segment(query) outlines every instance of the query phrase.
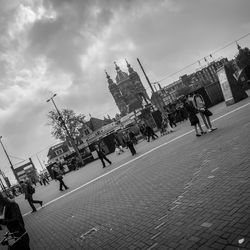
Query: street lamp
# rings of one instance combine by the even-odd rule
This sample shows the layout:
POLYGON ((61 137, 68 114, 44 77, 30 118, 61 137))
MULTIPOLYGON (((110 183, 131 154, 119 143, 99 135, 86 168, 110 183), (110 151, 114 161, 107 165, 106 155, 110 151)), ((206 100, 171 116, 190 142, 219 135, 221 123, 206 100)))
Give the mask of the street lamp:
POLYGON ((84 163, 81 155, 70 132, 67 127, 64 120, 62 115, 58 108, 57 107, 54 101, 54 97, 57 95, 55 93, 52 97, 47 100, 47 102, 53 101, 52 102, 57 112, 61 123, 65 130, 72 145, 82 165, 84 165, 84 163))
POLYGON ((7 152, 3 144, 1 138, 2 140, 2 136, 0 136, 0 142, 5 153, 10 164, 10 167, 18 183, 19 183, 19 180, 17 175, 14 169, 13 165, 7 152))

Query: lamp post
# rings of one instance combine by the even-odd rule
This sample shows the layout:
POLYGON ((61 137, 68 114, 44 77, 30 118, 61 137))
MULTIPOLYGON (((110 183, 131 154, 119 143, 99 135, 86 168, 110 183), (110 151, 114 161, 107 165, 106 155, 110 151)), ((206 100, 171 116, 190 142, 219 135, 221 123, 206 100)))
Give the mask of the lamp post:
MULTIPOLYGON (((150 87, 152 92, 155 96, 155 99, 156 103, 155 103, 157 107, 163 116, 164 114, 165 116, 164 111, 164 110, 161 103, 161 100, 159 100, 158 92, 157 94, 155 90, 154 90, 152 85, 157 84, 155 83, 151 83, 141 63, 139 59, 137 57, 137 60, 141 68, 148 83, 150 87)), ((159 86, 160 88, 160 85, 158 85, 159 86)), ((156 83, 158 84, 158 82, 156 83)))
POLYGON ((1 138, 2 140, 2 136, 0 136, 0 142, 5 153, 8 160, 10 164, 10 167, 18 183, 19 183, 19 180, 17 174, 15 172, 13 165, 7 152, 3 144, 1 138))
POLYGON ((55 93, 52 97, 47 100, 47 102, 53 101, 52 102, 58 114, 59 118, 60 121, 65 130, 66 134, 67 134, 70 141, 80 161, 83 166, 84 164, 84 163, 81 155, 77 146, 76 145, 74 140, 71 134, 66 125, 62 115, 55 103, 54 101, 54 97, 57 95, 55 93))

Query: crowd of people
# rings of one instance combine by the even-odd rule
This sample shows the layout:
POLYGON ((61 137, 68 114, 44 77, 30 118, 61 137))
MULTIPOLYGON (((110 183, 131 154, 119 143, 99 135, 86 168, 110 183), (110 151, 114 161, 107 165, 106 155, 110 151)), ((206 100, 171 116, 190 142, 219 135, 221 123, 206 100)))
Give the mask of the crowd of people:
MULTIPOLYGON (((191 126, 193 126, 197 137, 213 131, 218 128, 213 127, 210 118, 213 114, 207 107, 201 95, 196 94, 180 98, 177 103, 168 105, 165 114, 162 113, 160 133, 163 135, 173 132, 178 123, 183 121, 189 119, 191 126), (205 130, 201 127, 200 119, 204 122, 205 130)), ((11 235, 19 239, 20 249, 29 249, 29 237, 25 229, 21 213, 18 205, 13 201, 11 201, 0 192, 0 225, 6 225, 11 235)), ((13 198, 19 194, 23 193, 31 208, 33 213, 37 211, 36 204, 43 206, 43 200, 34 200, 33 197, 35 189, 32 185, 37 185, 37 181, 34 179, 29 179, 31 180, 20 181, 20 185, 13 187, 6 193, 9 198, 13 198)), ((136 134, 130 127, 120 132, 120 136, 118 139, 118 133, 115 133, 114 140, 115 151, 117 155, 121 154, 125 152, 125 148, 129 149, 133 157, 137 153, 135 147, 138 142, 138 133, 136 134)), ((51 169, 51 178, 59 182, 59 191, 70 189, 64 182, 63 178, 68 169, 66 161, 63 163, 54 163, 51 169)), ((157 139, 158 137, 153 128, 147 124, 141 122, 139 126, 139 135, 148 142, 157 139)), ((98 156, 102 163, 103 168, 105 168, 107 163, 110 165, 112 164, 111 160, 107 158, 106 153, 100 142, 94 145, 94 146, 98 156)), ((38 182, 44 186, 49 185, 50 177, 46 171, 38 175, 38 182)), ((78 158, 73 158, 71 164, 72 162, 77 170, 80 167, 78 158)))

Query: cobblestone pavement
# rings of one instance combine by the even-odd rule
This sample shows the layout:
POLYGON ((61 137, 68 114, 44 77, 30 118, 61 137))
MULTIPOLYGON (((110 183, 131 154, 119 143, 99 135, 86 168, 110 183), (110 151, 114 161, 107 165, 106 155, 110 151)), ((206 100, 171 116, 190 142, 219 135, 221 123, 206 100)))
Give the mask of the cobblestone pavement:
MULTIPOLYGON (((99 160, 80 170, 65 177, 72 189, 97 177, 114 169, 114 171, 46 206, 36 213, 25 216, 26 227, 30 235, 32 249, 160 249, 250 249, 250 154, 250 115, 250 104, 245 107, 223 117, 214 122, 219 129, 196 139, 187 122, 181 125, 175 133, 161 138, 151 143, 143 143, 137 146, 139 158, 115 170, 120 165, 133 158, 127 153, 116 161, 114 155, 110 156, 114 163, 109 168, 101 169, 99 160), (153 151, 152 148, 162 144, 167 143, 153 151), (142 154, 151 149, 149 154, 142 154)), ((58 197, 57 184, 53 182, 50 186, 38 188, 37 195, 42 196, 46 202, 58 197)), ((249 102, 249 98, 243 102, 226 108, 221 105, 214 110, 215 117, 225 113, 249 102)), ((28 209, 22 200, 17 200, 25 213, 28 209)))

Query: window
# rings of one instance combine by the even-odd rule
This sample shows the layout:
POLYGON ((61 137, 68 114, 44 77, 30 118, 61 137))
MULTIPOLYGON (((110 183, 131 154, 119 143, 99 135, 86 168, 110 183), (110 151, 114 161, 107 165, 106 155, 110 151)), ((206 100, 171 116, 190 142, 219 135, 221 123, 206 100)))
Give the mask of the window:
POLYGON ((56 149, 55 153, 57 156, 63 153, 63 150, 61 148, 57 150, 56 149))

